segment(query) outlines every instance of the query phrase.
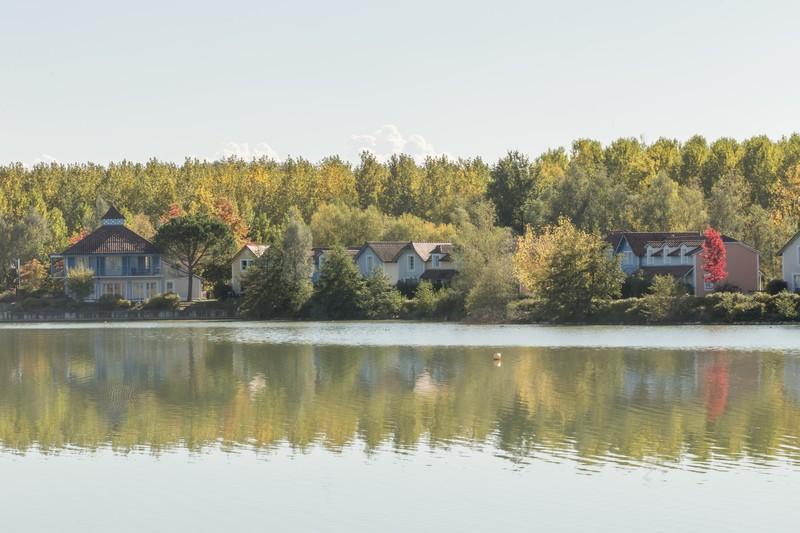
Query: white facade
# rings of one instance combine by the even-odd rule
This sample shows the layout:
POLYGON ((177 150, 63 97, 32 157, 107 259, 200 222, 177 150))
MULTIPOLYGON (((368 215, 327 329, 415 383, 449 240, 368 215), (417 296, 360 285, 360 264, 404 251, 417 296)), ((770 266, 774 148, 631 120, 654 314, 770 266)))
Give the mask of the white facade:
POLYGON ((783 280, 787 283, 789 292, 796 292, 800 290, 800 231, 779 251, 782 262, 782 274, 783 280))

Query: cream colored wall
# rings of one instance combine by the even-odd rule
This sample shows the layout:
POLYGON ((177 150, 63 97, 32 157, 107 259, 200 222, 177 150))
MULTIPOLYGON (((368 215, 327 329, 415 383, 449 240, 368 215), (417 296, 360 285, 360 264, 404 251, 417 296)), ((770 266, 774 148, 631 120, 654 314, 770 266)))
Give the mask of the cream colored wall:
POLYGON ((257 258, 249 248, 244 248, 233 258, 231 265, 231 286, 234 294, 241 294, 241 283, 243 278, 244 272, 241 268, 241 261, 244 260, 253 261, 257 258))

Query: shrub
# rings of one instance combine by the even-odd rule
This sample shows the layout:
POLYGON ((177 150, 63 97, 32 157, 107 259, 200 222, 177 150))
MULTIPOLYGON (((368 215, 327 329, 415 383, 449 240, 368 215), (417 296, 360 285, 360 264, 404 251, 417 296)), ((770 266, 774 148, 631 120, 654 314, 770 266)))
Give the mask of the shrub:
POLYGON ((420 284, 419 280, 411 279, 407 279, 405 280, 401 280, 397 283, 396 288, 401 294, 403 296, 407 298, 413 298, 420 284))
POLYGON ((639 298, 624 298, 613 300, 605 300, 598 303, 594 316, 596 322, 602 323, 619 324, 636 324, 645 322, 648 317, 643 305, 643 299, 639 298))
POLYGON ((754 298, 747 298, 735 304, 732 312, 733 321, 740 322, 744 322, 757 321, 762 319, 766 312, 766 305, 754 298))
POLYGON ((122 296, 114 294, 103 294, 98 300, 98 304, 100 308, 105 310, 128 309, 132 307, 132 302, 123 298, 122 296))
POLYGON ((361 303, 362 308, 366 317, 370 319, 385 319, 397 317, 401 310, 403 302, 401 294, 393 287, 385 273, 381 269, 376 269, 366 280, 364 287, 363 296, 361 303))
POLYGON ((623 283, 621 293, 622 298, 638 298, 650 292, 650 288, 652 283, 652 279, 647 277, 640 271, 633 275, 626 277, 623 283))
POLYGON ((344 248, 336 247, 327 253, 327 257, 322 266, 314 295, 314 316, 334 320, 362 318, 364 313, 362 306, 366 284, 357 267, 351 257, 344 248))
POLYGON ((642 310, 649 322, 663 322, 685 320, 691 298, 687 294, 687 287, 672 276, 666 275, 657 275, 653 279, 649 294, 642 299, 642 310))
POLYGON ((800 295, 789 293, 785 291, 772 296, 767 304, 767 311, 769 315, 779 320, 796 320, 800 314, 800 295))
POLYGON ((418 285, 413 302, 413 313, 416 318, 433 318, 435 314, 437 305, 437 297, 430 282, 428 281, 423 281, 418 285))
POLYGON ((44 309, 50 307, 50 301, 46 299, 42 298, 32 297, 27 297, 20 300, 17 304, 18 308, 23 311, 32 311, 44 309))
POLYGON ((173 292, 169 292, 164 294, 154 296, 145 302, 143 306, 144 309, 157 310, 176 310, 180 305, 181 300, 179 295, 173 292))
POLYGON ((766 292, 771 295, 776 295, 784 291, 788 291, 788 283, 781 279, 774 279, 769 281, 766 288, 766 292))
POLYGON ((69 270, 67 278, 67 288, 72 297, 79 301, 84 301, 94 292, 94 271, 83 267, 77 267, 69 270))

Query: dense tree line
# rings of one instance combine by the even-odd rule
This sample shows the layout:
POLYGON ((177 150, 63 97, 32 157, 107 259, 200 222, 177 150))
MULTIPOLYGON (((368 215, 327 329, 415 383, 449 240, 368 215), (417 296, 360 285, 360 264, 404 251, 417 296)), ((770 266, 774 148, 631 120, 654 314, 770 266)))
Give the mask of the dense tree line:
POLYGON ((579 139, 568 148, 551 149, 533 159, 514 150, 491 165, 478 158, 453 160, 446 157, 430 157, 419 164, 407 155, 394 155, 386 163, 365 152, 354 166, 334 155, 314 163, 299 157, 280 162, 264 158, 248 161, 233 158, 212 162, 187 159, 182 165, 154 160, 143 163, 124 161, 106 165, 45 163, 28 168, 19 163, 0 166, 0 268, 5 274, 13 258, 46 260, 46 255, 65 246, 70 239, 94 228, 110 202, 120 208, 134 229, 149 237, 162 222, 178 213, 206 212, 224 219, 239 240, 271 241, 280 237, 290 209, 295 207, 312 227, 315 244, 358 244, 366 239, 454 239, 453 214, 487 198, 495 208, 497 225, 521 234, 527 224, 537 228, 557 223, 563 216, 580 229, 600 233, 613 229, 642 230, 701 230, 708 222, 725 233, 750 243, 762 252, 762 266, 770 277, 777 275, 775 251, 797 229, 800 216, 800 134, 773 140, 761 135, 740 142, 726 137, 710 142, 698 135, 682 143, 665 137, 649 144, 633 138, 620 138, 605 146, 595 140, 579 139))

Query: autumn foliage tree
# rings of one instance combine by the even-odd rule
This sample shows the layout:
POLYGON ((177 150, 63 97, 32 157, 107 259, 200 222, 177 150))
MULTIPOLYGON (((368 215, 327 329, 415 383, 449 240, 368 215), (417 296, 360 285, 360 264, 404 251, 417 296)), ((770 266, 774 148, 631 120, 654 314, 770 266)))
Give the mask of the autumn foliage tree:
POLYGON ((715 283, 724 280, 727 276, 726 265, 727 267, 727 253, 720 233, 713 228, 709 226, 704 233, 705 238, 702 248, 702 257, 704 261, 703 269, 704 271, 704 281, 711 283, 715 283))

